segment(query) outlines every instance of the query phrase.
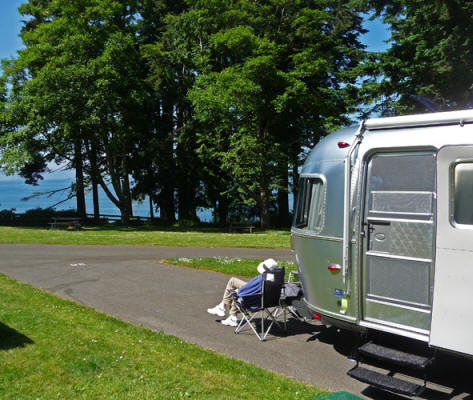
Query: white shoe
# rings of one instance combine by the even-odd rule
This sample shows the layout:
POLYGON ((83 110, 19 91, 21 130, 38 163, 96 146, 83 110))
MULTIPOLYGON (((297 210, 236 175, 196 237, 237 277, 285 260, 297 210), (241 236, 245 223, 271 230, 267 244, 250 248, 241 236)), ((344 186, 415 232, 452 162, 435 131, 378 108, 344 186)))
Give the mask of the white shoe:
POLYGON ((220 304, 216 306, 215 307, 207 309, 207 311, 209 314, 216 315, 220 317, 224 317, 225 315, 225 308, 220 305, 222 304, 220 304))
POLYGON ((226 319, 221 321, 222 324, 228 326, 237 327, 238 325, 238 321, 236 317, 237 316, 231 315, 226 319))

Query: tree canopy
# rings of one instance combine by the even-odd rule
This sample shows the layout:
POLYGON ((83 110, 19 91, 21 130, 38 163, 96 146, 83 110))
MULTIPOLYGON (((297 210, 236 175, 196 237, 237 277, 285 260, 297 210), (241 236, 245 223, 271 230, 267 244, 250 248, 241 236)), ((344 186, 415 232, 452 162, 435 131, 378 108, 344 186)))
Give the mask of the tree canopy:
POLYGON ((436 102, 443 111, 473 107, 473 73, 471 67, 473 60, 473 48, 471 44, 473 32, 471 21, 473 14, 473 1, 437 0, 429 2, 417 0, 372 0, 363 2, 366 10, 381 18, 391 31, 390 48, 382 53, 376 54, 366 71, 367 75, 377 79, 366 85, 366 93, 376 102, 376 109, 385 114, 400 114, 415 111, 420 112, 424 111, 424 106, 413 103, 413 96, 421 96, 436 102))
MULTIPOLYGON (((85 214, 84 189, 101 187, 120 211, 125 223, 132 215, 131 201, 149 196, 163 221, 196 220, 198 207, 213 207, 216 221, 226 222, 233 209, 243 204, 257 210, 262 227, 290 224, 288 195, 297 185, 299 168, 305 153, 322 136, 348 123, 359 113, 375 112, 388 115, 424 110, 411 101, 416 96, 431 98, 444 109, 471 108, 473 76, 470 72, 473 2, 438 0, 428 3, 417 0, 315 0, 26 0, 19 10, 24 19, 21 35, 24 45, 15 58, 3 61, 3 73, 0 82, 0 166, 6 173, 20 173, 30 184, 39 181, 49 162, 65 163, 76 171, 76 182, 73 188, 79 213, 85 214), (369 16, 382 19, 391 31, 390 48, 383 53, 368 53, 362 44, 363 20, 369 16)), ((98 216, 98 199, 94 207, 98 216)))

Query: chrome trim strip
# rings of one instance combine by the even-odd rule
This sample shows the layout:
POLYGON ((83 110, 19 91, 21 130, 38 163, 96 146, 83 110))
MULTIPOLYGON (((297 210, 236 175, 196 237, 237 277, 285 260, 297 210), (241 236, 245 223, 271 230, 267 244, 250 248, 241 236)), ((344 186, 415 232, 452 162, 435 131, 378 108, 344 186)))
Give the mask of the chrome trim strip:
POLYGON ((389 253, 383 253, 377 252, 370 251, 366 252, 366 256, 371 256, 387 258, 403 260, 410 261, 417 261, 421 262, 430 263, 432 262, 432 259, 428 259, 411 257, 402 256, 387 254, 389 253))
POLYGON ((433 195, 434 193, 435 192, 429 191, 408 191, 384 190, 386 191, 378 190, 372 190, 371 193, 405 193, 424 194, 429 194, 433 195))
POLYGON ((360 321, 359 325, 368 328, 395 334, 405 337, 422 341, 427 342, 429 341, 429 336, 430 332, 424 330, 416 329, 417 333, 411 330, 406 330, 399 327, 391 326, 387 326, 383 321, 379 321, 375 319, 366 320, 360 321))
POLYGON ((343 242, 343 238, 319 235, 314 233, 314 231, 310 231, 302 229, 294 228, 294 226, 291 230, 292 234, 304 237, 308 237, 323 240, 330 241, 343 242))
POLYGON ((351 206, 351 196, 352 174, 352 164, 351 166, 352 156, 356 147, 361 145, 363 139, 364 127, 365 122, 363 119, 360 123, 354 139, 348 151, 345 159, 344 186, 344 203, 343 236, 343 251, 342 255, 343 259, 342 277, 346 292, 348 296, 351 294, 351 289, 350 280, 346 278, 351 272, 351 252, 350 252, 352 243, 351 214, 352 211, 351 206))
MULTIPOLYGON (((383 222, 384 221, 395 222, 424 223, 429 224, 433 224, 433 220, 419 220, 403 218, 393 218, 385 217, 387 218, 381 217, 374 217, 368 216, 367 218, 368 222, 372 221, 376 222, 379 221, 383 222)), ((431 215, 433 214, 428 214, 431 215)))
POLYGON ((383 214, 390 214, 411 215, 426 216, 433 215, 433 213, 424 213, 408 212, 390 211, 383 211, 369 210, 370 213, 383 214))
POLYGON ((405 304, 399 303, 399 299, 391 299, 387 297, 376 296, 372 294, 368 294, 366 298, 367 302, 375 303, 393 307, 401 308, 413 311, 427 314, 431 313, 430 305, 426 304, 416 303, 410 303, 413 304, 418 304, 420 307, 413 306, 409 306, 405 304), (426 307, 430 307, 427 310, 426 307), (422 306, 425 308, 420 308, 422 306))

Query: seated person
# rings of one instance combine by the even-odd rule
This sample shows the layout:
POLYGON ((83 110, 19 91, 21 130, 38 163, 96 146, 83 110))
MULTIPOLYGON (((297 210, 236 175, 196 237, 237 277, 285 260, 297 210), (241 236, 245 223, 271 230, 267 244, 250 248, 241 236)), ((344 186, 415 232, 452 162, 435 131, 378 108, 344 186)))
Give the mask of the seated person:
POLYGON ((270 258, 260 263, 257 268, 259 275, 248 282, 242 280, 235 277, 230 278, 227 284, 223 297, 222 302, 212 308, 207 309, 208 314, 216 315, 221 317, 225 317, 226 308, 229 308, 229 317, 220 321, 224 325, 236 327, 239 324, 236 315, 238 311, 234 303, 230 290, 236 290, 238 295, 240 293, 240 289, 246 288, 242 292, 250 293, 252 288, 256 285, 261 289, 262 278, 262 274, 269 269, 278 267, 278 265, 274 259, 270 258))

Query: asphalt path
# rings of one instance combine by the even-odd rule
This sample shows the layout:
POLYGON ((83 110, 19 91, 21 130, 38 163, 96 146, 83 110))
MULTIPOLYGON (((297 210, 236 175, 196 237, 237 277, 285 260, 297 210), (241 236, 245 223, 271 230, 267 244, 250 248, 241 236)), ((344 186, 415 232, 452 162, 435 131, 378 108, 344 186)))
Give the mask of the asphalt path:
MULTIPOLYGON (((22 245, 0 245, 0 272, 19 280, 60 296, 94 308, 120 319, 180 337, 195 344, 326 389, 332 391, 345 390, 370 399, 401 399, 401 397, 380 392, 348 377, 345 373, 355 365, 350 356, 357 339, 357 335, 316 324, 301 323, 294 319, 289 320, 287 336, 282 336, 274 328, 265 343, 261 343, 249 329, 235 336, 232 328, 221 325, 216 317, 210 315, 205 311, 219 302, 229 275, 206 271, 167 265, 161 262, 164 258, 179 257, 210 257, 215 256, 257 258, 273 258, 280 260, 293 261, 293 253, 288 250, 242 249, 230 248, 198 248, 125 246, 22 245)), ((473 399, 471 388, 472 362, 445 356, 436 371, 435 391, 428 390, 422 399, 473 399)))

